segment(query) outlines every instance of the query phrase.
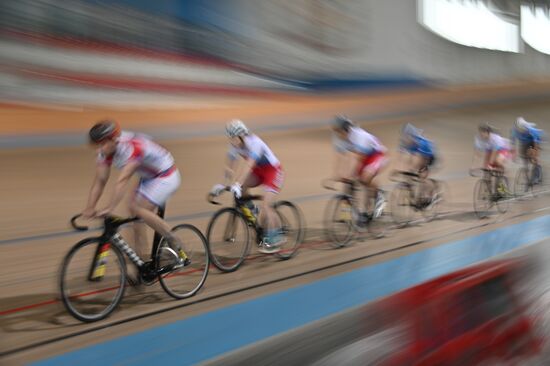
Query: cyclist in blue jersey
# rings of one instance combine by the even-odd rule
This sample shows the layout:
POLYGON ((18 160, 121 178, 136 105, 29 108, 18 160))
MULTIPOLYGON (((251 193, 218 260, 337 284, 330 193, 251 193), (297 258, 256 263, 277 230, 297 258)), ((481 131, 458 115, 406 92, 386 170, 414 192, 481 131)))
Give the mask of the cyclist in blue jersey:
POLYGON ((518 117, 514 124, 511 134, 511 142, 515 159, 519 154, 519 156, 525 164, 530 160, 535 164, 538 164, 539 152, 543 134, 542 130, 535 128, 536 124, 527 122, 523 117, 518 117), (515 148, 517 143, 518 149, 515 148))
POLYGON ((418 173, 421 178, 425 180, 428 177, 430 169, 434 164, 436 160, 436 156, 434 143, 423 136, 422 131, 408 122, 402 129, 400 144, 400 149, 402 153, 408 156, 408 160, 407 165, 412 172, 418 173))
MULTIPOLYGON (((400 148, 401 154, 401 161, 407 168, 405 169, 418 174, 421 181, 432 182, 431 180, 427 180, 431 169, 437 160, 435 147, 434 143, 423 135, 423 131, 417 128, 408 122, 401 130, 400 148)), ((424 184, 421 186, 426 187, 424 192, 420 192, 421 196, 427 199, 434 196, 433 194, 436 187, 432 184, 424 184)))

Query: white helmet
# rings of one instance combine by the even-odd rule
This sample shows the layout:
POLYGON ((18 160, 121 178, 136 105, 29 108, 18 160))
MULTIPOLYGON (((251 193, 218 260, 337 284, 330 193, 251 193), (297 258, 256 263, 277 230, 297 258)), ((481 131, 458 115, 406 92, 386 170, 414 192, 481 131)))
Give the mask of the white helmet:
POLYGON ((515 128, 518 130, 523 131, 531 127, 534 127, 535 125, 534 123, 530 123, 526 121, 523 117, 518 117, 516 121, 515 122, 515 128))
POLYGON ((249 131, 245 124, 240 120, 236 119, 235 119, 231 121, 226 125, 226 132, 229 137, 244 136, 249 134, 249 131))

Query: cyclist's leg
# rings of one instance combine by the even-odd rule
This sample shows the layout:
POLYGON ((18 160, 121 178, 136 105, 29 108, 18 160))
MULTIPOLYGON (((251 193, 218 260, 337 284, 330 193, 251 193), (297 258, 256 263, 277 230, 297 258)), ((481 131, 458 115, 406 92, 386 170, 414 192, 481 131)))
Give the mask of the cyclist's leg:
POLYGON ((273 207, 279 193, 272 190, 266 190, 262 204, 260 215, 260 221, 266 230, 266 237, 271 237, 277 234, 273 232, 280 229, 281 223, 279 218, 273 207))
MULTIPOLYGON (((136 195, 130 206, 131 213, 142 219, 147 225, 167 239, 170 243, 179 244, 177 238, 171 234, 171 229, 167 222, 158 216, 156 211, 159 206, 164 205, 168 199, 179 187, 181 180, 178 170, 169 175, 170 176, 142 181, 139 186, 136 195)), ((140 229, 135 230, 135 235, 140 235, 140 229)))
POLYGON ((510 156, 510 151, 505 149, 501 150, 499 150, 495 157, 494 163, 493 164, 497 169, 501 170, 504 175, 505 173, 505 166, 510 156))
POLYGON ((247 193, 248 189, 256 187, 260 185, 262 180, 261 181, 261 177, 258 175, 258 171, 255 167, 250 173, 245 180, 242 186, 243 194, 247 193))
POLYGON ((360 168, 360 171, 358 172, 359 180, 368 190, 365 205, 366 212, 382 211, 385 200, 383 194, 378 185, 375 179, 378 175, 387 165, 388 160, 383 153, 376 153, 366 158, 360 168), (371 201, 375 201, 374 209, 371 209, 371 201))
POLYGON ((280 235, 281 224, 280 219, 273 206, 282 187, 284 176, 283 172, 280 166, 266 166, 260 176, 263 182, 261 182, 265 189, 264 199, 262 202, 262 207, 259 219, 266 232, 265 238, 268 245, 270 244, 277 246, 283 238, 280 235))
POLYGON ((417 173, 419 179, 419 183, 415 185, 416 187, 414 194, 417 200, 426 200, 429 194, 426 184, 424 184, 429 173, 428 167, 429 160, 426 156, 419 154, 414 154, 412 157, 412 172, 417 173))

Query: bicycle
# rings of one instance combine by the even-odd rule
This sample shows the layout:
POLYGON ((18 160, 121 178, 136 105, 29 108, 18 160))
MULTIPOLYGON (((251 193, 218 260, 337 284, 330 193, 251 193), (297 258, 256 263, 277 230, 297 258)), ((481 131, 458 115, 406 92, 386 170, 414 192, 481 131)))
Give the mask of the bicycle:
MULTIPOLYGON (((230 207, 225 207, 216 212, 209 223, 207 230, 207 241, 210 258, 215 267, 224 272, 232 272, 238 269, 250 253, 251 239, 250 231, 255 232, 255 243, 260 248, 263 244, 264 231, 258 220, 258 212, 250 207, 252 202, 264 199, 262 195, 247 195, 240 198, 234 197, 234 205, 230 207)), ((289 259, 295 255, 304 237, 303 221, 301 212, 294 204, 288 201, 278 201, 273 205, 281 221, 281 234, 283 238, 283 243, 279 252, 273 254, 281 260, 289 259)), ((215 196, 209 194, 207 198, 208 202, 215 205, 221 205, 218 201, 214 200, 215 196)), ((228 186, 224 191, 229 191, 228 186)))
POLYGON ((524 164, 518 171, 515 178, 514 185, 514 196, 519 197, 529 194, 533 195, 533 191, 536 186, 542 184, 542 168, 540 164, 534 162, 533 159, 526 159, 524 164))
POLYGON ((502 214, 507 212, 511 196, 507 177, 504 175, 502 170, 481 168, 476 170, 470 170, 470 175, 475 177, 480 175, 475 172, 482 171, 482 176, 476 183, 474 190, 473 205, 474 203, 474 211, 479 218, 484 218, 488 216, 492 207, 496 206, 497 210, 502 214))
MULTIPOLYGON (((342 192, 335 195, 330 199, 325 209, 324 219, 325 233, 335 248, 341 248, 346 246, 360 233, 368 232, 376 238, 381 238, 385 235, 389 227, 389 221, 386 213, 382 210, 379 212, 363 212, 359 207, 359 203, 356 195, 358 191, 362 190, 361 184, 354 180, 346 179, 338 181, 343 184, 343 188, 342 192)), ((327 184, 329 180, 325 180, 322 184, 323 188, 334 191, 337 190, 331 185, 327 184)), ((367 199, 369 199, 367 191, 367 199)))
MULTIPOLYGON (((124 294, 127 282, 131 285, 151 285, 158 280, 166 293, 176 299, 184 299, 195 295, 202 287, 208 274, 209 262, 206 240, 200 231, 192 225, 184 224, 175 226, 172 231, 183 243, 184 248, 172 248, 158 233, 154 234, 153 243, 150 260, 146 262, 127 244, 118 232, 121 226, 139 220, 137 217, 125 218, 110 215, 103 218, 103 232, 100 236, 85 238, 73 246, 65 257, 62 263, 59 283, 62 302, 69 313, 78 320, 85 322, 91 322, 103 319, 110 315, 120 303, 124 294), (124 253, 138 269, 138 277, 134 280, 128 277, 124 253), (108 264, 108 258, 114 255, 114 259, 108 264)), ((80 231, 90 230, 87 226, 78 225, 76 221, 81 215, 71 217, 70 223, 73 228, 80 231)), ((157 215, 164 217, 164 208, 160 208, 157 215)))
POLYGON ((408 225, 411 221, 415 212, 420 212, 427 221, 431 221, 436 218, 439 213, 440 204, 443 200, 443 183, 433 178, 421 179, 418 173, 407 171, 398 171, 391 172, 390 180, 398 183, 392 191, 390 198, 390 204, 393 221, 400 227, 408 225), (424 192, 430 192, 428 195, 424 192))

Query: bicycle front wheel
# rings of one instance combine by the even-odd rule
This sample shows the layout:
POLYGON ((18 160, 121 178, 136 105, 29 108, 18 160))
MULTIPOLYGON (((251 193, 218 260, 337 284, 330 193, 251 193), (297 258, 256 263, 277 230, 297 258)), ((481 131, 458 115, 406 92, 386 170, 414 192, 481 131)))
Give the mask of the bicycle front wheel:
POLYGON ((162 240, 157 251, 157 268, 161 273, 159 276, 159 281, 166 293, 177 299, 182 299, 190 297, 196 294, 201 288, 205 282, 208 274, 209 266, 209 258, 206 240, 203 235, 194 225, 182 224, 174 227, 172 230, 173 235, 178 238, 183 247, 176 249, 184 251, 186 257, 185 264, 179 264, 174 266, 175 261, 183 259, 182 255, 169 246, 166 240, 162 240), (162 268, 172 267, 167 273, 163 273, 162 268))
POLYGON ((103 242, 98 238, 89 238, 81 241, 74 246, 65 257, 62 264, 59 281, 61 298, 65 307, 70 314, 77 319, 84 322, 92 322, 106 318, 119 304, 125 291, 126 267, 123 256, 116 246, 103 242))
POLYGON ((245 218, 240 212, 233 208, 228 207, 220 210, 214 216, 210 222, 207 231, 207 241, 210 258, 213 264, 222 272, 233 272, 242 264, 249 252, 250 239, 250 235, 247 222, 245 218))
POLYGON ((274 255, 281 259, 288 259, 295 255, 304 238, 304 226, 302 216, 300 210, 292 203, 288 201, 278 201, 274 207, 280 219, 282 232, 284 239, 284 243, 281 247, 281 250, 274 255))
POLYGON ((478 218, 485 218, 488 216, 493 205, 491 194, 490 183, 482 179, 481 179, 476 182, 474 189, 474 193, 473 202, 474 210, 478 218))
POLYGON ((325 232, 328 238, 334 247, 339 248, 346 246, 354 237, 356 233, 354 222, 358 219, 358 214, 351 200, 347 196, 339 195, 330 200, 325 210, 325 218, 324 220, 325 232))

